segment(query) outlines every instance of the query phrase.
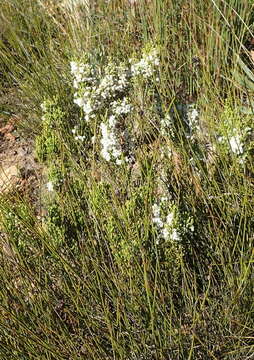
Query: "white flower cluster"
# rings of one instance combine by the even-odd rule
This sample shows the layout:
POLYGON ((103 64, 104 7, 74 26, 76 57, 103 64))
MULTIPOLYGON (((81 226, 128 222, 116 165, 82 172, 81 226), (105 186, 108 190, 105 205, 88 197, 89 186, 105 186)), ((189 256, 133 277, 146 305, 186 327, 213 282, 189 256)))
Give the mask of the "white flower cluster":
POLYGON ((118 93, 122 93, 126 91, 129 85, 129 79, 130 79, 128 70, 125 66, 121 65, 117 67, 114 63, 110 63, 106 66, 105 70, 105 74, 103 78, 102 78, 100 82, 97 90, 98 96, 100 96, 104 99, 111 99, 115 97, 118 93))
POLYGON ((201 130, 199 122, 199 113, 194 104, 183 104, 179 103, 181 104, 176 104, 175 108, 172 107, 169 113, 165 117, 160 119, 160 130, 162 136, 166 136, 170 135, 172 138, 174 135, 174 123, 180 119, 183 120, 186 126, 186 132, 187 130, 186 137, 192 140, 196 134, 200 134, 201 130))
POLYGON ((164 209, 169 203, 169 199, 166 197, 161 197, 159 203, 155 203, 152 208, 152 213, 153 217, 152 220, 153 222, 156 226, 158 231, 159 237, 157 240, 157 244, 159 244, 161 239, 166 240, 166 241, 170 239, 174 241, 180 241, 181 239, 178 227, 177 220, 177 209, 175 205, 171 206, 170 212, 169 212, 165 215, 164 209))
POLYGON ((183 105, 184 116, 188 127, 188 131, 187 138, 190 138, 192 141, 195 136, 196 135, 200 134, 201 131, 199 123, 199 113, 196 107, 195 108, 195 104, 186 104, 188 105, 183 105))
POLYGON ((102 145, 101 156, 107 161, 113 160, 112 159, 112 158, 116 160, 116 164, 120 165, 122 163, 121 156, 122 154, 118 147, 117 139, 114 132, 114 128, 102 122, 100 126, 102 135, 101 144, 102 145))
MULTIPOLYGON (((101 155, 106 161, 115 160, 116 164, 120 165, 123 161, 123 156, 120 145, 118 139, 119 138, 116 134, 116 126, 118 121, 118 117, 122 115, 126 115, 132 110, 132 106, 128 102, 128 98, 124 98, 120 101, 113 101, 111 110, 112 114, 108 120, 106 124, 102 122, 100 126, 102 134, 101 143, 102 146, 101 155)), ((121 135, 124 136, 124 134, 121 135)))
MULTIPOLYGON (((230 146, 232 152, 238 155, 239 155, 243 154, 244 150, 244 147, 242 142, 242 138, 239 134, 235 134, 229 138, 229 142, 230 146)), ((234 132, 236 133, 236 131, 234 128, 234 132)))
POLYGON ((160 131, 162 136, 166 136, 165 137, 169 135, 173 136, 173 129, 172 131, 173 121, 172 116, 169 114, 168 113, 165 117, 160 120, 160 131))
POLYGON ((247 135, 251 132, 251 128, 247 127, 243 129, 235 128, 227 130, 228 134, 227 136, 221 136, 217 137, 218 142, 225 145, 229 150, 230 151, 240 157, 240 161, 244 162, 245 156, 246 158, 247 153, 245 150, 245 141, 244 141, 247 135))
POLYGON ((132 105, 128 103, 130 102, 128 100, 125 96, 125 98, 123 98, 121 102, 117 101, 112 102, 112 106, 111 111, 116 115, 125 115, 129 113, 132 109, 132 105))
POLYGON ((197 109, 195 108, 195 104, 189 104, 187 107, 187 116, 188 124, 190 128, 191 133, 193 133, 199 131, 200 131, 199 122, 199 113, 197 109))
POLYGON ((129 77, 127 69, 122 66, 118 67, 111 63, 105 68, 104 76, 100 77, 100 72, 95 70, 90 64, 80 64, 75 62, 71 62, 71 72, 74 78, 73 86, 77 89, 74 98, 74 103, 83 109, 85 121, 89 122, 91 119, 95 118, 98 111, 110 107, 111 102, 118 96, 126 91, 129 85, 129 77))
POLYGON ((71 74, 72 74, 74 78, 73 85, 76 90, 79 87, 80 83, 87 83, 91 85, 93 85, 95 81, 96 73, 95 69, 89 64, 85 64, 73 61, 70 64, 71 70, 71 74))
POLYGON ((176 205, 172 203, 172 202, 168 196, 162 196, 157 203, 154 203, 152 207, 152 214, 153 216, 152 221, 155 225, 158 233, 158 237, 156 243, 158 246, 160 243, 160 241, 174 241, 178 242, 182 240, 182 236, 187 234, 190 235, 194 233, 194 221, 193 217, 188 215, 187 213, 183 213, 181 217, 181 222, 179 216, 179 211, 176 205))
POLYGON ((160 63, 158 52, 156 48, 153 48, 149 53, 145 53, 139 62, 136 62, 132 59, 130 59, 132 76, 136 77, 137 76, 142 76, 146 79, 147 79, 153 76, 156 71, 156 67, 158 67, 160 63))
POLYGON ((83 135, 79 135, 78 132, 78 128, 77 126, 74 126, 73 130, 72 128, 72 133, 76 136, 74 137, 76 141, 80 141, 82 142, 84 141, 86 137, 83 135))
POLYGON ((47 190, 50 192, 54 191, 54 186, 52 181, 49 181, 46 185, 47 190))
POLYGON ((47 110, 47 103, 45 100, 42 104, 41 102, 40 108, 41 106, 42 112, 46 112, 47 110))
MULTIPOLYGON (((101 153, 102 157, 108 161, 114 160, 118 165, 124 160, 129 161, 131 157, 123 159, 122 152, 120 143, 120 139, 125 141, 129 140, 127 129, 119 131, 118 123, 132 111, 133 107, 126 96, 130 91, 132 85, 131 78, 141 74, 146 79, 153 75, 156 70, 155 68, 159 65, 158 51, 154 48, 150 52, 145 54, 140 61, 136 62, 131 59, 129 67, 122 64, 118 65, 111 62, 103 69, 96 68, 89 63, 71 62, 71 72, 74 78, 73 85, 76 90, 74 97, 74 103, 83 110, 84 120, 88 123, 93 119, 99 116, 108 117, 107 121, 101 123, 100 127, 102 136, 101 141, 102 148, 101 153)), ((83 135, 77 135, 77 128, 72 130, 76 140, 84 140, 83 135)), ((131 146, 127 145, 128 149, 131 146)))

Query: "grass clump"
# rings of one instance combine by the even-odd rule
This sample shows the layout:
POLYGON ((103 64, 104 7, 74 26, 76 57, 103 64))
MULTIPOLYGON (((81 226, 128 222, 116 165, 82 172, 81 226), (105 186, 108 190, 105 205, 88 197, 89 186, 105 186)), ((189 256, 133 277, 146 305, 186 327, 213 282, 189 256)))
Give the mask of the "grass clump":
POLYGON ((23 114, 22 132, 34 140, 36 158, 43 164, 45 181, 41 186, 41 211, 18 192, 1 194, 0 205, 1 264, 0 313, 1 358, 6 359, 175 359, 249 359, 253 353, 253 200, 253 138, 251 86, 252 65, 251 56, 253 7, 251 3, 234 1, 148 1, 97 1, 92 4, 57 1, 4 0, 0 6, 3 27, 0 34, 1 89, 3 96, 14 91, 17 100, 11 111, 23 114))

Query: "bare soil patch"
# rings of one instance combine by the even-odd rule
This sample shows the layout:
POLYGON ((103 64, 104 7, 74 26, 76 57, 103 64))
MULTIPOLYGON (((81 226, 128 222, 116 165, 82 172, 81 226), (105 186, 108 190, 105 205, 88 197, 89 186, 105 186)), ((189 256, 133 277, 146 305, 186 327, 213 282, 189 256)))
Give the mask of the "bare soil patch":
POLYGON ((33 140, 30 138, 22 136, 17 130, 17 126, 20 121, 23 121, 17 116, 11 116, 7 122, 0 118, 0 194, 16 191, 28 197, 34 204, 38 204, 40 186, 42 179, 42 166, 36 161, 33 150, 34 148, 33 140))

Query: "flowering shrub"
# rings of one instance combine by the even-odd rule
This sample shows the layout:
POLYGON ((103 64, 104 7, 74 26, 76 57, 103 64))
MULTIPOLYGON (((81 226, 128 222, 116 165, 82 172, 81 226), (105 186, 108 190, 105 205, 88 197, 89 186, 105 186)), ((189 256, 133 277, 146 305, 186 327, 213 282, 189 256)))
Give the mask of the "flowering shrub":
MULTIPOLYGON (((200 115, 195 104, 176 104, 170 108, 163 105, 156 91, 156 84, 159 80, 159 50, 153 47, 144 51, 141 59, 132 59, 126 63, 115 63, 111 60, 103 67, 88 57, 83 61, 71 61, 71 71, 74 91, 73 108, 78 115, 70 121, 70 140, 78 145, 77 163, 81 159, 86 162, 87 171, 97 168, 101 174, 97 181, 109 189, 103 193, 103 211, 98 206, 86 214, 88 222, 89 216, 103 218, 103 227, 106 231, 113 256, 118 264, 130 264, 141 248, 151 246, 151 239, 155 237, 155 248, 152 252, 158 252, 164 268, 177 274, 185 252, 185 245, 195 237, 194 220, 187 210, 174 200, 167 186, 162 186, 162 177, 165 184, 170 182, 170 174, 176 166, 176 143, 186 147, 186 154, 189 154, 188 165, 200 180, 205 179, 201 170, 200 163, 205 164, 206 156, 202 140, 203 135, 200 123, 200 115), (147 160, 151 161, 150 170, 154 175, 153 189, 149 190, 154 201, 146 208, 143 197, 143 189, 147 187, 147 180, 143 170, 147 160), (112 210, 109 205, 118 191, 122 192, 126 185, 126 194, 117 206, 117 212, 112 215, 112 210), (123 169, 129 176, 129 183, 119 182, 113 186, 113 177, 117 178, 123 169), (153 145, 159 143, 159 159, 154 160, 153 145), (133 168, 139 169, 139 182, 134 181, 133 168), (144 236, 143 218, 150 219, 144 236), (123 223, 128 230, 123 229, 123 223), (110 173, 105 172, 108 167, 110 173), (145 153, 140 157, 145 148, 145 153)), ((61 151, 58 128, 63 128, 67 118, 71 118, 60 106, 57 99, 43 103, 43 132, 37 143, 37 155, 43 160, 49 161, 48 182, 46 186, 49 192, 62 192, 67 180, 70 185, 76 177, 71 169, 66 172, 59 161, 61 151)), ((226 139, 230 150, 241 157, 245 148, 237 136, 236 125, 226 139)), ((64 234, 58 215, 56 223, 50 214, 50 226, 63 240, 64 234)), ((55 196, 50 208, 54 208, 53 213, 62 214, 57 208, 60 204, 55 196)), ((83 224, 82 213, 77 203, 77 222, 83 224)), ((65 225, 69 223, 68 216, 65 216, 65 225)), ((88 194, 88 202, 93 200, 88 194)), ((77 193, 74 188, 73 197, 77 193)), ((229 127, 223 126, 228 131, 229 127)))
POLYGON ((250 116, 246 115, 242 115, 236 107, 234 108, 227 102, 224 110, 221 116, 221 121, 217 130, 218 134, 216 137, 218 141, 216 145, 218 149, 218 147, 222 147, 227 155, 229 154, 237 159, 240 164, 244 164, 249 155, 253 145, 251 139, 252 130, 251 123, 252 121, 250 116))
MULTIPOLYGON (((112 108, 113 115, 109 116, 108 122, 102 122, 100 125, 102 135, 101 142, 102 149, 101 152, 101 156, 107 161, 111 161, 109 160, 114 159, 119 166, 122 162, 122 152, 119 145, 119 141, 117 138, 117 121, 121 116, 125 116, 131 111, 132 107, 128 102, 127 98, 124 98, 120 101, 115 101, 111 104, 112 108)), ((128 135, 128 131, 126 129, 121 132, 120 136, 121 136, 127 140, 128 135)), ((128 157, 124 160, 128 161, 128 157)))
MULTIPOLYGON (((140 159, 138 154, 142 146, 146 145, 147 140, 151 143, 161 136, 165 139, 169 138, 173 141, 182 122, 185 138, 195 142, 196 134, 200 133, 199 122, 199 114, 193 104, 186 106, 177 105, 176 111, 168 110, 164 111, 158 99, 154 84, 159 81, 158 67, 160 62, 158 51, 155 47, 145 48, 141 59, 132 59, 126 64, 122 63, 116 64, 111 60, 104 67, 97 65, 87 57, 85 61, 72 61, 70 65, 73 82, 74 93, 73 106, 79 114, 72 126, 71 138, 82 147, 87 148, 83 155, 86 160, 88 169, 92 167, 89 158, 98 159, 93 166, 103 167, 102 159, 107 163, 116 164, 115 177, 119 166, 124 166, 131 175, 134 163, 136 168, 142 169, 146 161, 145 157, 140 159)), ((122 216, 102 214, 101 210, 97 206, 87 216, 96 216, 104 218, 105 226, 113 255, 117 262, 121 265, 132 262, 138 251, 144 246, 150 247, 151 237, 155 229, 156 237, 155 245, 159 250, 160 255, 169 266, 170 271, 179 269, 184 250, 182 240, 185 235, 194 231, 192 218, 186 214, 182 214, 172 200, 169 192, 164 188, 161 194, 150 208, 149 214, 143 211, 147 208, 143 203, 143 191, 147 187, 146 180, 141 171, 140 176, 141 182, 137 188, 134 180, 131 180, 128 195, 119 207, 122 216), (152 216, 145 237, 142 220, 152 212, 152 216), (122 235, 126 232, 121 229, 123 221, 128 228, 127 235, 133 227, 132 237, 122 235), (139 219, 135 218, 139 213, 139 219)), ((60 149, 59 129, 63 129, 66 121, 70 116, 63 110, 57 98, 42 103, 43 117, 43 129, 42 134, 37 140, 37 153, 39 158, 48 163, 48 180, 46 187, 50 193, 54 192, 61 193, 68 178, 69 187, 75 176, 65 171, 67 164, 63 167, 60 160, 63 156, 60 149)), ((62 240, 67 229, 68 219, 58 207, 62 206, 56 196, 51 196, 48 209, 48 226, 59 240, 55 240, 55 244, 62 244, 62 240), (59 221, 62 215, 65 219, 64 228, 59 221)), ((109 180, 103 175, 99 181, 108 185, 112 189, 103 193, 105 210, 110 205, 113 190, 109 180)), ((161 140, 161 158, 171 162, 172 154, 171 145, 161 140)), ((157 188, 161 187, 159 177, 155 181, 157 188)), ((80 219, 81 213, 77 206, 76 217, 80 219)), ((75 188, 72 195, 75 196, 75 188)), ((89 201, 93 201, 89 195, 89 201)))
MULTIPOLYGON (((101 156, 107 161, 112 161, 119 165, 125 162, 129 162, 132 157, 132 144, 128 140, 132 137, 128 134, 133 126, 132 121, 127 121, 134 109, 134 105, 131 102, 131 90, 133 90, 133 82, 137 78, 143 78, 147 81, 156 75, 159 62, 158 52, 156 48, 152 48, 150 51, 145 53, 140 61, 136 61, 131 59, 129 64, 115 64, 111 61, 103 68, 96 67, 90 63, 71 62, 71 72, 73 76, 73 86, 76 90, 74 97, 74 103, 80 107, 82 111, 83 119, 89 126, 93 127, 93 123, 100 121, 100 125, 101 135, 95 134, 93 139, 94 143, 100 136, 101 156)), ((79 140, 83 140, 82 135, 75 135, 75 139, 79 140)), ((72 133, 76 134, 78 128, 74 128, 72 133)))
POLYGON ((175 205, 171 205, 171 208, 168 209, 169 211, 163 214, 163 208, 167 208, 170 201, 167 197, 161 197, 158 203, 154 203, 152 208, 153 216, 152 220, 156 227, 157 228, 158 236, 156 243, 159 244, 161 239, 162 240, 166 241, 170 239, 174 241, 180 241, 180 234, 178 229, 177 218, 177 209, 175 205))
POLYGON ((177 280, 177 275, 180 270, 181 263, 184 255, 184 249, 187 237, 189 239, 193 237, 194 233, 194 219, 186 212, 182 212, 169 196, 162 196, 156 199, 158 200, 152 205, 152 223, 154 224, 156 240, 155 242, 161 256, 164 261, 164 267, 174 273, 173 279, 177 280))

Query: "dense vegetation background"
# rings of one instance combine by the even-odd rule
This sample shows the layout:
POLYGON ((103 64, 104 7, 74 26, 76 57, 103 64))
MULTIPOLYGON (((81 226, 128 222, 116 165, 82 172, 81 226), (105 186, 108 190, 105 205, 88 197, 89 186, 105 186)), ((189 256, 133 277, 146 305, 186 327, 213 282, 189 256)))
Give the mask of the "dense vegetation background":
POLYGON ((7 124, 12 115, 19 116, 18 132, 34 144, 34 155, 41 166, 41 180, 34 189, 15 188, 0 194, 0 359, 100 359, 151 360, 202 359, 234 360, 254 358, 253 252, 253 94, 254 90, 253 57, 254 36, 253 21, 254 9, 251 1, 224 0, 179 0, 95 1, 89 5, 86 1, 20 0, 2 0, 0 6, 0 121, 7 124))

